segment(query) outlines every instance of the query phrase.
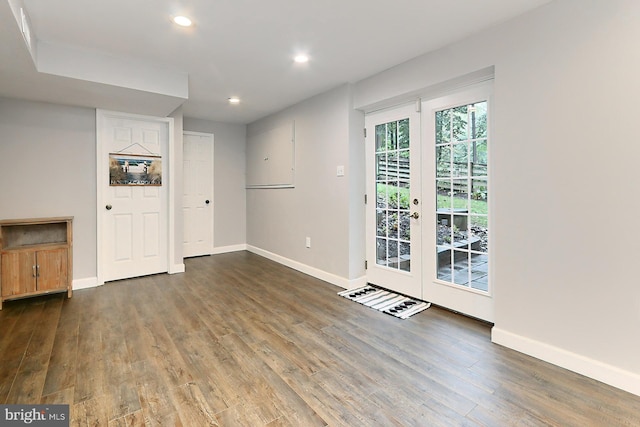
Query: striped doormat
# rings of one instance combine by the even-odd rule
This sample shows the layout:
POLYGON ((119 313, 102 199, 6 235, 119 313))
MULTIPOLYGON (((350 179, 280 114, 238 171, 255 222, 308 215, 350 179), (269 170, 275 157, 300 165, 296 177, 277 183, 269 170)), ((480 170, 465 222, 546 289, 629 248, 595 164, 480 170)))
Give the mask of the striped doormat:
POLYGON ((430 307, 431 303, 407 297, 369 284, 363 287, 339 292, 338 295, 385 313, 401 319, 406 319, 430 307))

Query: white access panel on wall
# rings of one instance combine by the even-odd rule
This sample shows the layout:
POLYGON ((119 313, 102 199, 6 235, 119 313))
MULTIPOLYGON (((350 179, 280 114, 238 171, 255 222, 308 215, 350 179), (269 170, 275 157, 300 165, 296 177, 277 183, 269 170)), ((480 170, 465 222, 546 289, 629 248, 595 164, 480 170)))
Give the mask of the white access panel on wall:
POLYGON ((295 123, 292 123, 253 135, 248 136, 247 141, 247 188, 279 188, 294 187, 295 164, 295 123))

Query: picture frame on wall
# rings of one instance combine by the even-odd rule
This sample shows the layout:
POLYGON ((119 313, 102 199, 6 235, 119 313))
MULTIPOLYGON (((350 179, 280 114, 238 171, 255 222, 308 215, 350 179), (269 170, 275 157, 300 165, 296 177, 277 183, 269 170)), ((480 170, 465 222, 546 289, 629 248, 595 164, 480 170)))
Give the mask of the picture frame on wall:
POLYGON ((109 186, 162 186, 162 160, 161 156, 114 153, 109 153, 109 186))

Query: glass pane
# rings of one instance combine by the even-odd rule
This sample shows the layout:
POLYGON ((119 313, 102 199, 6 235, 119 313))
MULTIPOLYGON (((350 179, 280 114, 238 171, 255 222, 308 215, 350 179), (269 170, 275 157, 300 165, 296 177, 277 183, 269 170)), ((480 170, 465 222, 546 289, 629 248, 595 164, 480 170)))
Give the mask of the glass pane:
POLYGON ((386 150, 392 151, 397 150, 398 146, 397 145, 397 122, 391 122, 387 124, 386 148, 386 150))
POLYGON ((399 189, 397 180, 393 182, 389 181, 387 185, 387 190, 388 200, 387 200, 389 208, 393 209, 397 209, 398 207, 399 189))
POLYGON ((376 181, 386 181, 387 177, 387 154, 376 154, 376 181))
POLYGON ((399 238, 403 240, 410 241, 410 215, 409 211, 404 211, 399 213, 399 238))
POLYGON ((379 265, 387 265, 387 239, 381 238, 377 238, 376 245, 376 263, 379 265))
POLYGON ((387 211, 389 212, 387 217, 388 225, 388 237, 391 238, 397 239, 398 237, 398 230, 399 226, 398 219, 398 212, 392 211, 387 211))
POLYGON ((470 219, 470 233, 471 249, 478 252, 488 253, 488 217, 484 216, 475 216, 471 215, 469 219, 470 219))
POLYGON ((451 147, 448 145, 445 146, 440 146, 436 147, 436 177, 451 177, 451 147))
POLYGON ((468 139, 468 105, 452 108, 452 139, 456 141, 463 141, 468 139))
POLYGON ((409 123, 409 119, 405 119, 398 122, 398 149, 408 149, 410 144, 409 123))
POLYGON ((488 291, 488 256, 486 255, 471 254, 471 259, 470 263, 471 267, 471 287, 475 289, 484 291, 488 291))
POLYGON ((404 271, 410 271, 410 244, 405 242, 401 242, 400 245, 400 269, 404 271))
POLYGON ((438 248, 437 269, 437 278, 444 281, 450 282, 452 281, 451 262, 451 257, 452 251, 448 249, 444 249, 438 248))
POLYGON ((487 180, 474 179, 470 181, 472 186, 470 190, 471 198, 472 213, 481 214, 488 214, 488 189, 487 180))
POLYGON ((399 187, 399 201, 398 206, 399 204, 399 209, 406 210, 410 209, 410 183, 406 181, 401 181, 398 183, 399 187))
POLYGON ((379 208, 387 208, 388 204, 387 203, 387 185, 383 183, 376 183, 376 207, 379 208))
POLYGON ((471 150, 470 157, 472 165, 472 176, 487 176, 488 171, 487 170, 487 140, 479 140, 471 143, 471 150))
POLYGON ((437 245, 444 247, 451 247, 453 239, 451 226, 452 222, 452 216, 445 213, 437 213, 437 245))
POLYGON ((467 250, 469 249, 468 245, 467 234, 468 217, 465 215, 453 215, 452 220, 453 220, 452 233, 453 242, 454 246, 458 249, 463 249, 467 250))
POLYGON ((450 194, 452 193, 451 182, 450 180, 436 180, 437 200, 437 210, 446 209, 451 209, 452 205, 450 194))
POLYGON ((461 285, 469 286, 469 254, 466 252, 453 250, 453 255, 454 262, 453 269, 453 283, 461 285))
POLYGON ((376 235, 379 237, 387 237, 387 219, 386 210, 377 209, 376 214, 376 235))
POLYGON ((452 182, 452 187, 454 200, 453 203, 453 207, 457 209, 463 209, 468 211, 469 207, 468 208, 469 179, 453 179, 452 182))
POLYGON ((475 104, 472 104, 470 110, 471 134, 471 138, 487 138, 487 102, 483 101, 475 104))
POLYGON ((400 179, 409 180, 410 178, 410 152, 407 150, 399 151, 398 168, 398 175, 400 179))
POLYGON ((452 176, 465 176, 465 177, 469 175, 469 168, 468 143, 458 143, 453 145, 453 155, 452 176))
POLYGON ((436 144, 445 143, 451 141, 451 122, 450 124, 451 116, 451 110, 445 110, 436 112, 436 144))
POLYGON ((398 262, 398 241, 396 240, 390 240, 392 239, 388 240, 388 252, 389 266, 391 266, 397 268, 399 267, 398 262))
POLYGON ((376 152, 386 151, 386 124, 382 124, 380 125, 376 125, 375 130, 375 134, 376 152))
POLYGON ((386 167, 387 173, 387 179, 390 180, 394 180, 394 181, 398 179, 398 155, 397 150, 393 152, 389 152, 387 156, 387 163, 386 167))

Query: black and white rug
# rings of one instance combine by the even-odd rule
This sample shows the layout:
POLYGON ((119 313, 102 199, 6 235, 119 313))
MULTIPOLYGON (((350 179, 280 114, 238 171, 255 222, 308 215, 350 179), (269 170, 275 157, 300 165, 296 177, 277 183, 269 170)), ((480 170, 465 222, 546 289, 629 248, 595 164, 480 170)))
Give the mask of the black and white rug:
POLYGON ((392 315, 401 319, 406 319, 430 307, 431 303, 415 299, 380 288, 370 285, 358 288, 339 292, 338 295, 382 312, 392 315))

